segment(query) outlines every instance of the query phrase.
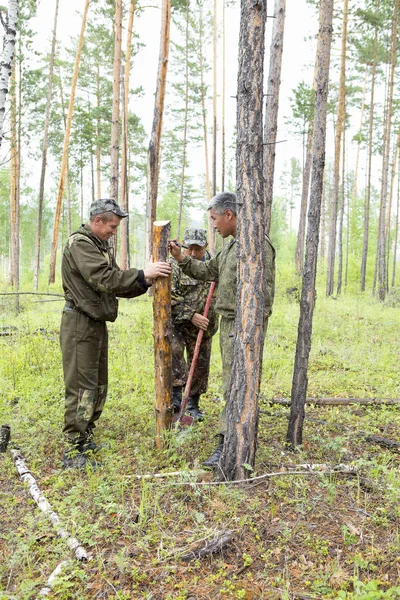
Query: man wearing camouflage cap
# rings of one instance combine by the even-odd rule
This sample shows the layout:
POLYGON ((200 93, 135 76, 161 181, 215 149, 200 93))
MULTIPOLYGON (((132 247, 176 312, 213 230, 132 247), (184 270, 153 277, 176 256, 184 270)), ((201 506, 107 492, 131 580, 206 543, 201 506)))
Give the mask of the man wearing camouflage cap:
MULTIPOLYGON (((202 419, 203 415, 199 406, 200 395, 207 391, 212 341, 212 336, 216 333, 218 326, 217 316, 214 309, 215 300, 212 301, 208 317, 204 317, 203 314, 210 286, 209 282, 201 282, 186 275, 180 269, 176 260, 171 259, 172 267, 172 293, 171 297, 173 326, 172 333, 173 406, 175 411, 179 411, 182 399, 182 390, 186 383, 188 374, 188 368, 192 361, 198 333, 201 328, 204 332, 199 354, 193 376, 192 385, 187 407, 188 413, 196 419, 202 419), (183 359, 186 348, 187 362, 183 359)), ((187 228, 184 233, 185 255, 201 261, 209 260, 211 256, 207 249, 206 230, 197 228, 187 228)))
POLYGON ((98 448, 93 439, 95 424, 102 412, 106 400, 108 380, 108 334, 106 322, 116 320, 118 312, 118 297, 132 298, 144 294, 154 278, 170 276, 171 266, 164 262, 148 264, 144 270, 135 269, 121 270, 115 262, 114 253, 108 242, 116 233, 121 220, 128 216, 113 199, 100 199, 91 204, 89 221, 70 236, 64 249, 61 270, 66 303, 63 311, 60 332, 65 388, 65 412, 63 433, 68 445, 63 457, 65 467, 84 468, 88 463, 95 467, 95 462, 87 458, 90 453, 98 448))

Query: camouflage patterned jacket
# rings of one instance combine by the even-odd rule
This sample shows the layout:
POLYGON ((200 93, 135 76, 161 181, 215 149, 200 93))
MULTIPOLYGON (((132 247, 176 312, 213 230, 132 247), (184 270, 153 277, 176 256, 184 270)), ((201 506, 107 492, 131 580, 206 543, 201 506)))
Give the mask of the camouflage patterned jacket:
MULTIPOLYGON (((174 325, 180 329, 185 328, 185 330, 192 333, 196 337, 199 330, 190 322, 195 313, 203 314, 210 286, 208 282, 200 282, 184 274, 178 265, 177 260, 171 259, 172 271, 172 291, 171 295, 172 317, 174 325)), ((208 338, 214 335, 218 328, 218 318, 215 311, 215 296, 211 304, 208 317, 210 322, 207 331, 204 332, 204 337, 208 338)), ((205 260, 211 260, 210 252, 206 251, 205 260)))
POLYGON ((103 321, 115 321, 118 313, 118 303, 117 296, 129 298, 144 294, 148 288, 145 282, 143 271, 135 269, 121 270, 116 263, 112 251, 107 242, 103 242, 94 235, 88 225, 82 225, 77 231, 70 236, 64 249, 61 270, 64 293, 66 301, 93 319, 103 321))
MULTIPOLYGON (((187 275, 202 281, 216 281, 218 285, 217 292, 217 297, 215 309, 217 313, 224 317, 230 318, 234 318, 236 307, 237 273, 236 239, 232 238, 216 256, 204 262, 193 259, 187 256, 179 265, 183 272, 187 275)), ((265 308, 265 316, 267 317, 271 314, 274 297, 275 283, 275 251, 268 236, 266 236, 266 285, 265 308)))

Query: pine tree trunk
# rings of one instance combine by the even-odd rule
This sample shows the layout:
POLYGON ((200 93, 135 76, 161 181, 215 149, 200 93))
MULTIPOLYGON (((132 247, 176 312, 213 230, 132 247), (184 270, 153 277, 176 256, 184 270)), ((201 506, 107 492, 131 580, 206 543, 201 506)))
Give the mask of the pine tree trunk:
POLYGON ((234 336, 234 346, 230 393, 227 405, 227 428, 223 454, 220 461, 220 471, 216 476, 229 480, 246 478, 249 473, 246 465, 254 466, 256 449, 259 412, 258 399, 261 376, 264 339, 265 273, 265 203, 263 169, 263 68, 266 3, 242 0, 241 9, 237 103, 237 152, 236 156, 238 205, 237 228, 238 282, 236 301, 236 312, 234 336))
POLYGON ((397 196, 396 222, 395 225, 394 249, 393 257, 392 278, 391 285, 393 289, 395 287, 396 275, 396 265, 397 253, 399 233, 399 220, 400 198, 400 166, 399 164, 398 173, 397 196))
POLYGON ((225 31, 226 21, 225 16, 226 0, 222 0, 222 21, 221 25, 222 29, 222 102, 221 125, 221 191, 225 191, 225 189, 226 154, 226 143, 225 120, 226 85, 226 38, 225 31))
POLYGON ((325 260, 325 228, 326 200, 325 196, 326 188, 326 174, 324 170, 323 180, 323 184, 321 202, 321 216, 320 239, 320 246, 321 250, 320 255, 321 263, 324 264, 325 260))
POLYGON ((343 129, 342 157, 342 195, 340 207, 339 218, 338 245, 338 274, 337 291, 337 295, 340 295, 342 290, 343 266, 343 225, 344 221, 345 201, 345 161, 346 157, 345 140, 345 129, 343 129))
POLYGON ((302 275, 303 267, 304 244, 306 229, 307 207, 308 201, 310 178, 312 161, 313 135, 312 126, 311 124, 308 135, 305 167, 303 170, 303 174, 302 191, 300 212, 299 225, 297 239, 295 261, 295 267, 298 275, 302 275))
POLYGON ((6 20, 3 24, 4 26, 3 49, 0 62, 0 148, 2 146, 4 121, 6 110, 6 96, 8 91, 9 81, 11 73, 13 59, 15 51, 16 36, 19 0, 8 0, 8 8, 6 20))
MULTIPOLYGON (((154 348, 155 370, 155 400, 156 422, 156 447, 160 449, 164 446, 163 433, 170 428, 172 419, 172 348, 171 295, 171 277, 160 277, 153 283, 154 291, 153 309, 154 321, 154 348)), ((154 239, 154 262, 168 261, 168 241, 171 232, 170 221, 155 221, 153 225, 154 239)))
POLYGON ((55 279, 55 273, 60 220, 62 209, 65 176, 68 160, 68 151, 72 120, 74 108, 75 96, 81 54, 84 36, 87 14, 90 0, 86 0, 83 14, 80 34, 75 61, 69 104, 64 141, 63 151, 61 163, 61 169, 55 211, 53 235, 50 265, 49 284, 54 283, 55 279))
POLYGON ((307 233, 305 261, 303 275, 298 333, 291 396, 291 407, 287 435, 287 443, 293 448, 302 443, 303 423, 305 413, 304 409, 308 383, 308 364, 311 347, 312 323, 316 292, 315 285, 317 267, 319 232, 325 160, 326 127, 327 102, 332 34, 333 0, 320 0, 320 26, 317 55, 318 59, 316 101, 314 128, 315 135, 314 140, 311 186, 307 233))
MULTIPOLYGON (((363 89, 361 109, 360 123, 359 134, 361 137, 363 126, 365 107, 365 101, 367 84, 368 74, 368 65, 365 70, 364 82, 363 89)), ((359 139, 357 143, 357 150, 355 168, 354 175, 353 196, 354 201, 357 195, 358 173, 359 169, 359 162, 361 146, 361 139, 359 139)))
POLYGON ((44 188, 47 163, 48 140, 49 136, 50 109, 51 105, 54 65, 55 53, 57 34, 57 22, 58 16, 59 0, 56 0, 56 4, 54 18, 52 44, 51 49, 49 69, 48 89, 45 114, 45 119, 43 143, 41 172, 39 188, 38 209, 38 213, 36 239, 35 256, 34 279, 33 287, 35 292, 38 290, 38 282, 40 267, 40 257, 41 235, 43 212, 44 188))
POLYGON ((181 225, 183 208, 184 194, 185 172, 187 148, 188 113, 189 78, 189 67, 188 63, 189 59, 189 8, 190 4, 189 0, 186 0, 186 24, 185 47, 185 98, 184 117, 183 136, 182 151, 181 170, 180 193, 178 213, 178 219, 176 237, 180 240, 181 232, 181 225))
MULTIPOLYGON (((71 191, 69 171, 69 160, 67 156, 67 163, 65 176, 66 182, 67 209, 67 233, 68 237, 72 234, 71 223, 71 191)), ((60 94, 62 113, 63 114, 64 130, 66 129, 66 124, 67 118, 66 116, 62 81, 61 68, 60 71, 59 78, 60 90, 60 94)))
POLYGON ((348 15, 348 0, 344 0, 341 59, 339 93, 335 139, 334 174, 333 196, 332 199, 330 220, 328 254, 328 263, 326 289, 326 295, 329 296, 333 294, 334 286, 334 274, 336 247, 337 221, 339 198, 339 180, 341 139, 344 126, 345 114, 346 78, 346 57, 347 37, 348 15))
MULTIPOLYGON (((368 257, 369 235, 370 206, 371 196, 372 159, 373 147, 373 134, 374 112, 374 105, 375 85, 377 65, 378 30, 378 24, 376 24, 375 31, 373 53, 373 60, 371 76, 371 90, 370 103, 369 126, 368 159, 368 175, 364 209, 363 245, 361 267, 361 291, 365 291, 367 261, 368 257)), ((377 13, 378 15, 380 8, 380 0, 378 0, 377 13)))
POLYGON ((113 71, 113 95, 112 112, 111 135, 111 170, 110 197, 118 201, 119 156, 119 124, 120 102, 121 68, 122 32, 122 0, 115 0, 114 54, 113 71))
POLYGON ((394 189, 395 181, 399 150, 400 136, 400 132, 397 137, 396 144, 394 151, 394 156, 392 166, 391 181, 389 197, 389 202, 388 202, 386 219, 385 228, 385 234, 387 242, 386 247, 386 266, 387 272, 386 276, 387 290, 388 293, 389 289, 389 272, 390 250, 390 229, 392 210, 392 206, 394 194, 394 189))
POLYGON ((385 224, 387 197, 389 160, 391 129, 393 106, 394 81, 396 60, 397 30, 399 5, 399 0, 395 0, 394 7, 392 29, 391 68, 388 99, 388 111, 384 136, 384 143, 382 173, 382 185, 380 214, 378 230, 377 255, 377 270, 378 292, 380 301, 384 301, 386 295, 387 285, 386 252, 386 237, 385 224))
POLYGON ((264 171, 265 187, 266 209, 266 232, 268 233, 270 228, 273 196, 274 175, 279 104, 279 94, 281 79, 281 73, 284 33, 286 5, 286 0, 275 0, 274 7, 274 14, 272 36, 270 50, 270 58, 267 95, 265 116, 264 139, 265 144, 264 151, 264 171))
MULTIPOLYGON (((122 102, 122 138, 121 161, 121 205, 124 210, 129 213, 129 195, 128 162, 128 118, 129 96, 132 41, 132 35, 135 7, 135 0, 131 0, 128 23, 127 45, 125 59, 125 65, 122 86, 121 84, 122 102)), ((127 269, 130 267, 129 230, 130 216, 122 220, 120 226, 120 268, 127 269)))
POLYGON ((101 197, 101 153, 100 140, 99 142, 101 131, 101 121, 99 112, 100 110, 100 73, 99 64, 97 64, 96 77, 96 105, 98 112, 96 127, 96 136, 97 140, 96 147, 96 168, 97 190, 97 198, 100 199, 101 197))
POLYGON ((159 58, 156 94, 151 138, 149 146, 149 188, 148 203, 149 207, 148 240, 149 255, 152 255, 152 224, 156 219, 158 184, 160 164, 160 150, 166 81, 170 40, 170 31, 171 7, 170 0, 162 0, 161 28, 159 58))

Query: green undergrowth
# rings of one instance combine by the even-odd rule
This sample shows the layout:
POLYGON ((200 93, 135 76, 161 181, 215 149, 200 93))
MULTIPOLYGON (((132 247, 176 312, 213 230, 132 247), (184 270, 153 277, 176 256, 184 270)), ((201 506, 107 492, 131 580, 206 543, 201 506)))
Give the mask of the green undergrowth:
MULTIPOLYGON (((400 419, 398 406, 307 407, 302 447, 295 453, 288 453, 285 444, 289 408, 269 402, 273 398, 290 397, 300 304, 280 284, 266 339, 263 373, 259 441, 255 475, 280 472, 284 467, 313 463, 352 465, 357 471, 354 475, 336 474, 280 475, 245 487, 197 485, 212 480, 211 474, 198 476, 195 472, 216 444, 214 437, 221 401, 218 335, 214 340, 210 384, 202 404, 206 413, 205 421, 181 433, 169 432, 164 451, 154 449, 154 380, 151 300, 147 298, 121 302, 119 320, 110 326, 110 380, 108 400, 95 436, 107 445, 100 453, 101 469, 85 473, 66 471, 61 466, 62 449, 63 387, 59 340, 60 302, 33 304, 32 298, 23 298, 20 316, 13 315, 11 301, 2 301, 0 331, 14 334, 0 337, 0 424, 11 424, 12 444, 19 447, 45 495, 67 527, 91 553, 92 559, 86 565, 72 561, 58 580, 50 597, 66 599, 169 599, 264 598, 269 599, 322 598, 352 599, 399 598, 400 551, 400 498, 399 453, 369 441, 370 434, 400 442, 400 419), (233 531, 233 541, 220 553, 201 559, 181 560, 195 545, 229 529, 233 531), (181 475, 156 479, 138 479, 136 475, 181 471, 181 475)), ((399 359, 400 313, 395 301, 383 306, 365 295, 327 299, 320 291, 315 312, 308 396, 400 398, 399 359)), ((28 495, 8 453, 0 456, 0 591, 0 599, 34 599, 57 564, 71 554, 28 495)))

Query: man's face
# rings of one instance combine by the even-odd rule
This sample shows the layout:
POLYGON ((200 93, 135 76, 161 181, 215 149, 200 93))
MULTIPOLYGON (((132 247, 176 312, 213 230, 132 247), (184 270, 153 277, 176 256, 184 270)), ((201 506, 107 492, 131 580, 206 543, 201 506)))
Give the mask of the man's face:
POLYGON ((195 244, 190 244, 186 250, 185 248, 184 254, 198 260, 202 260, 205 254, 206 250, 206 246, 202 246, 195 244))
POLYGON ((222 214, 216 213, 212 207, 210 210, 210 217, 216 230, 221 236, 223 238, 229 237, 231 235, 236 236, 236 216, 229 208, 222 214))
POLYGON ((100 240, 105 241, 116 235, 118 227, 122 218, 114 214, 112 219, 106 222, 102 222, 101 215, 97 215, 94 220, 90 225, 91 228, 95 236, 99 238, 100 240))

